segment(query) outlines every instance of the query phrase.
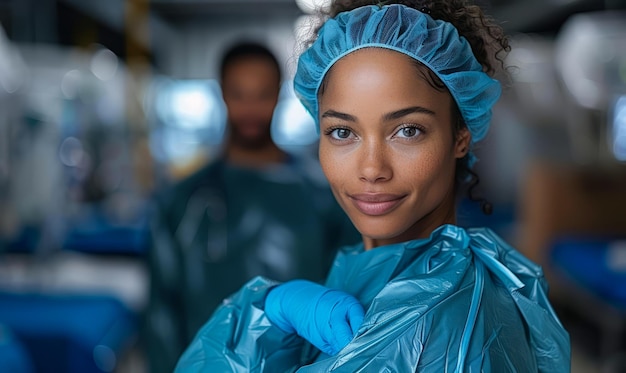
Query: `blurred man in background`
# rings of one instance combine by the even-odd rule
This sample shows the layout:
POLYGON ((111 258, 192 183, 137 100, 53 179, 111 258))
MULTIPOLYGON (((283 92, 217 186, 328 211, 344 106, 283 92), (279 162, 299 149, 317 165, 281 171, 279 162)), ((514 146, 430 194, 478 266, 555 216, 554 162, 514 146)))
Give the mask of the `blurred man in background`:
POLYGON ((339 246, 356 242, 360 237, 334 199, 326 183, 315 167, 281 150, 272 140, 270 126, 281 86, 281 70, 276 58, 266 47, 253 43, 242 43, 234 46, 224 54, 221 64, 221 81, 223 96, 228 112, 228 135, 222 155, 210 164, 163 193, 158 199, 149 260, 151 275, 150 303, 147 318, 146 342, 150 372, 171 372, 180 354, 223 299, 233 293, 252 277, 260 275, 279 281, 302 278, 318 281, 323 280, 339 246))

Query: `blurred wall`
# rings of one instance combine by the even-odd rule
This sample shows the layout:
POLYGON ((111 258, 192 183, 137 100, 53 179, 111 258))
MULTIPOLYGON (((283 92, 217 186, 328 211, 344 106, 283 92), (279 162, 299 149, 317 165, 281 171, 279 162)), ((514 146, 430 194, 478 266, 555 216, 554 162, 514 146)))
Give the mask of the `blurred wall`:
POLYGON ((232 43, 243 38, 258 40, 267 43, 277 55, 283 66, 283 73, 286 79, 293 75, 294 63, 295 39, 293 35, 295 19, 278 15, 253 19, 246 17, 229 16, 219 19, 209 19, 201 21, 196 21, 179 27, 175 30, 181 37, 175 42, 167 45, 169 58, 163 72, 175 78, 188 79, 203 79, 210 78, 219 79, 219 62, 223 50, 232 43))

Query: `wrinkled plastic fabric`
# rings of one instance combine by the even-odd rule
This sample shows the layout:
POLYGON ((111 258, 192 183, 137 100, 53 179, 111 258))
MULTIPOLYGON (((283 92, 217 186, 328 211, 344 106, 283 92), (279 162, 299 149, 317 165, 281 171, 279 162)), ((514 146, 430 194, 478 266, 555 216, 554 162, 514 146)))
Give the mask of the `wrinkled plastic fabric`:
MULTIPOLYGON (((436 74, 446 86, 455 100, 472 137, 472 145, 482 140, 488 131, 493 106, 500 96, 501 90, 500 84, 483 71, 481 64, 477 61, 467 40, 459 35, 457 29, 450 23, 440 20, 435 20, 428 15, 417 10, 403 5, 394 4, 383 6, 374 5, 360 7, 340 14, 326 21, 318 33, 316 41, 300 56, 297 71, 294 78, 294 89, 301 102, 314 119, 319 130, 318 93, 325 75, 339 59, 359 49, 370 47, 384 48, 402 53, 422 63, 436 74)), ((474 160, 474 155, 470 155, 470 167, 474 160)))
POLYGON ((270 323, 263 311, 263 298, 275 283, 261 278, 252 281, 224 304, 198 334, 179 362, 176 372, 210 372, 215 371, 252 372, 444 372, 570 372, 570 350, 569 337, 549 304, 546 286, 541 269, 512 248, 488 229, 479 228, 466 230, 447 224, 434 231, 430 238, 363 251, 362 244, 341 251, 335 261, 326 285, 350 293, 362 302, 366 310, 365 320, 352 341, 334 357, 323 355, 295 335, 286 334, 270 323))

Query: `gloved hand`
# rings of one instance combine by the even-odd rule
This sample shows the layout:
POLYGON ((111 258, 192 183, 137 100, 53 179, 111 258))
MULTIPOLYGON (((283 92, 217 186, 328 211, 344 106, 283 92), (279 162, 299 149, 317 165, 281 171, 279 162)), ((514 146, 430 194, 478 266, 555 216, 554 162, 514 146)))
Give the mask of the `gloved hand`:
POLYGON ((291 333, 295 332, 326 354, 335 355, 350 342, 363 321, 364 315, 364 309, 357 299, 351 295, 341 291, 328 288, 306 280, 293 280, 278 286, 270 291, 266 299, 265 306, 266 313, 271 322, 286 332, 291 333))

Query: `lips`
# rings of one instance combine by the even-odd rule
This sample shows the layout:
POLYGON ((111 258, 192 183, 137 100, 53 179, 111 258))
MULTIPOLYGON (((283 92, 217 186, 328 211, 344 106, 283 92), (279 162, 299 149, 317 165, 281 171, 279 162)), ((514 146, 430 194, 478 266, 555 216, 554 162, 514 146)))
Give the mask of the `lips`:
POLYGON ((356 208, 363 214, 371 216, 379 216, 387 214, 393 210, 405 199, 406 195, 388 194, 364 193, 360 194, 353 194, 348 196, 356 208))

